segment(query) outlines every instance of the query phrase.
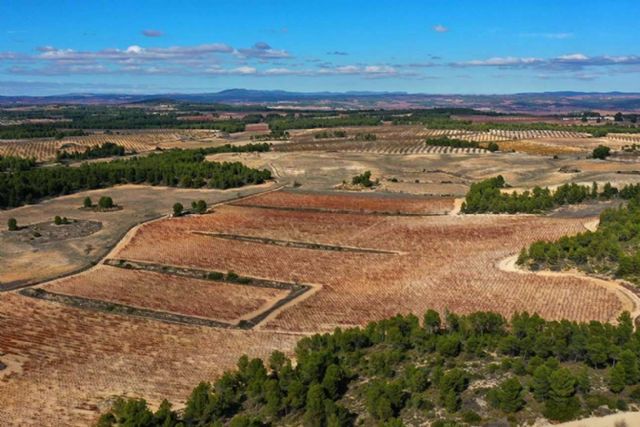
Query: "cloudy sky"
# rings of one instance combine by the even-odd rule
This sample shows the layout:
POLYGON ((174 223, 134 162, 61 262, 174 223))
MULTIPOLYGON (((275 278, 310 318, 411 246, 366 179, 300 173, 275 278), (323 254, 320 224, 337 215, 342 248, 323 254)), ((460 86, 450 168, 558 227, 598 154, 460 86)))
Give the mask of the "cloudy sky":
POLYGON ((160 1, 56 1, 0 0, 0 95, 37 95, 84 92, 133 93, 185 92, 212 92, 230 88, 275 89, 302 91, 394 90, 427 93, 502 93, 568 90, 591 91, 640 91, 640 1, 500 0, 290 1, 269 0, 251 1, 160 1))

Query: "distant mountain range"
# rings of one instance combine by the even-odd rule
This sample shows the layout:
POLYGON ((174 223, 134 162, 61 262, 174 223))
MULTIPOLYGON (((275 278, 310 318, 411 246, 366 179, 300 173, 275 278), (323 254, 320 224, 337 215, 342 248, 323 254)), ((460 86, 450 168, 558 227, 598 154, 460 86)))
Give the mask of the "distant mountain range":
POLYGON ((356 109, 401 109, 447 107, 474 108, 505 112, 545 114, 587 110, 635 112, 640 111, 640 93, 609 92, 605 93, 589 92, 550 92, 497 95, 414 94, 403 92, 368 92, 364 91, 344 92, 293 92, 277 90, 230 89, 214 93, 181 94, 177 93, 139 95, 131 94, 70 94, 38 97, 20 96, 0 96, 0 105, 93 104, 110 104, 171 103, 175 102, 236 104, 249 105, 253 104, 278 108, 356 109))

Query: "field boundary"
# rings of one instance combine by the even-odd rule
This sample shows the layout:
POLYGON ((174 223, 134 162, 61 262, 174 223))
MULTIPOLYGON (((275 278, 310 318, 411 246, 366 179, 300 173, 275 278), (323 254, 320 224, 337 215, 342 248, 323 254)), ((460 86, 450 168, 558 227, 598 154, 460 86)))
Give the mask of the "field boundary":
POLYGON ((198 231, 190 231, 194 234, 235 241, 272 245, 301 249, 345 252, 362 253, 392 255, 400 255, 401 252, 386 250, 370 248, 353 247, 349 246, 323 244, 319 243, 276 239, 271 238, 232 234, 210 232, 198 231))

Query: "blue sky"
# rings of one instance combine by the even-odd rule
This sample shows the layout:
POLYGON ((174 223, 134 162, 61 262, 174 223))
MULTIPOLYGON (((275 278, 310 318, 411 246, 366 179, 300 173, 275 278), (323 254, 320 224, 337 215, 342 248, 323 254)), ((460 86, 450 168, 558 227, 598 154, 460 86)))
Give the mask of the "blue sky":
POLYGON ((0 95, 39 95, 76 92, 143 93, 178 92, 213 92, 229 88, 280 89, 296 91, 346 91, 351 90, 402 91, 426 93, 503 93, 568 90, 591 91, 640 91, 640 1, 499 0, 291 1, 266 0, 256 1, 56 1, 0 0, 0 95))

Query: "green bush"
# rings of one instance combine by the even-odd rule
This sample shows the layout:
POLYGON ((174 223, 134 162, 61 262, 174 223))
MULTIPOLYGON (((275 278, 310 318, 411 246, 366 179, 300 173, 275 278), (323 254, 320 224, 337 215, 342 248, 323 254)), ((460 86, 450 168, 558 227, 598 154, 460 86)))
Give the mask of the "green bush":
POLYGON ((592 153, 592 157, 595 159, 599 159, 603 160, 607 158, 610 154, 610 150, 611 151, 609 147, 602 145, 600 145, 594 149, 592 153))

